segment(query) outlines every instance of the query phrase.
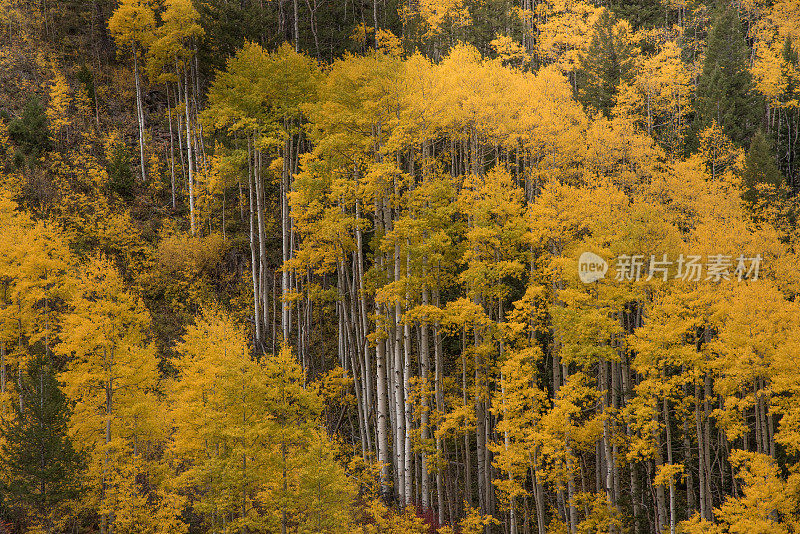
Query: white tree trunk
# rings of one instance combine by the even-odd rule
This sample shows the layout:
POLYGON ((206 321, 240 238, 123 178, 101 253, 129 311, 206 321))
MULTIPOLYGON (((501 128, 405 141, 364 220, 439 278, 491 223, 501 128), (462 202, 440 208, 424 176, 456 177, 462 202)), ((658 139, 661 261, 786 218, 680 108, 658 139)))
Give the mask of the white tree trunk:
MULTIPOLYGON (((423 446, 421 456, 421 505, 424 511, 431 508, 430 497, 428 456, 426 451, 425 444, 430 436, 429 423, 429 398, 426 392, 429 386, 429 370, 430 364, 429 335, 428 321, 423 318, 420 325, 420 362, 421 376, 423 384, 422 409, 420 416, 421 422, 421 437, 423 441, 423 446)), ((427 287, 424 287, 422 295, 422 304, 426 307, 429 303, 429 295, 427 287)))
POLYGON ((194 177, 194 167, 192 149, 190 104, 188 86, 189 86, 188 73, 188 69, 185 69, 184 88, 186 131, 188 170, 189 199, 190 213, 190 225, 191 235, 194 236, 196 232, 195 221, 194 177))
MULTIPOLYGON (((282 242, 282 259, 284 267, 290 256, 290 232, 288 200, 289 186, 289 178, 291 171, 289 160, 290 156, 290 151, 289 140, 287 140, 285 146, 284 159, 280 193, 281 201, 281 220, 282 242)), ((288 303, 285 298, 289 291, 289 272, 285 267, 282 271, 281 283, 282 295, 281 307, 282 311, 282 327, 283 341, 288 343, 290 326, 290 312, 288 303)))
MULTIPOLYGON (((404 375, 404 359, 402 353, 402 337, 400 321, 402 316, 401 305, 399 299, 395 301, 394 322, 394 374, 395 404, 396 432, 395 446, 396 452, 396 470, 398 474, 398 483, 397 492, 401 503, 407 504, 405 490, 406 486, 405 479, 406 475, 404 450, 405 446, 405 423, 404 406, 405 402, 404 375)), ((395 245, 395 282, 400 280, 400 256, 399 245, 395 245)))
POLYGON ((138 68, 138 55, 134 46, 133 53, 136 97, 137 111, 137 118, 139 138, 139 142, 140 162, 142 182, 146 182, 146 170, 144 154, 144 119, 140 85, 140 80, 138 68))
POLYGON ((249 224, 250 236, 251 264, 253 287, 254 319, 255 341, 256 347, 261 341, 262 337, 259 304, 261 290, 259 282, 260 280, 260 269, 257 261, 254 205, 255 201, 254 196, 254 186, 251 142, 248 137, 248 179, 249 201, 249 224))
POLYGON ((173 210, 176 208, 176 190, 175 169, 174 146, 172 115, 169 99, 169 84, 167 84, 167 93, 168 119, 170 135, 170 160, 171 182, 171 202, 173 210))
POLYGON ((377 419, 378 449, 378 459, 381 466, 381 496, 385 498, 389 490, 389 451, 387 431, 388 403, 388 394, 386 374, 386 340, 379 339, 376 346, 377 400, 377 419))

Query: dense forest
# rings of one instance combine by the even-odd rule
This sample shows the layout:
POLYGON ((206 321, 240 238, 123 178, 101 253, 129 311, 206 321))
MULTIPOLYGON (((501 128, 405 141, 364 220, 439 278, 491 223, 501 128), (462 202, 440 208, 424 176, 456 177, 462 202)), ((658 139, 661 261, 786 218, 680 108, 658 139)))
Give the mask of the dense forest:
POLYGON ((800 533, 800 1, 796 0, 139 0, 0 0, 0 533, 417 533, 421 534, 736 533, 800 533))

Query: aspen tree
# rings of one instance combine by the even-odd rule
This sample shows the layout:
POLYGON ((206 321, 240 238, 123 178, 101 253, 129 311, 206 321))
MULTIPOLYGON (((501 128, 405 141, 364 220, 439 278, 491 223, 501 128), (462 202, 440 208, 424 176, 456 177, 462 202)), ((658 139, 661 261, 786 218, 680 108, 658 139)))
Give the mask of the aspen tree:
MULTIPOLYGON (((195 235, 195 163, 192 154, 193 139, 191 133, 191 123, 188 71, 195 52, 194 47, 197 41, 203 37, 204 31, 198 22, 200 15, 189 0, 168 0, 162 18, 163 23, 155 30, 155 37, 148 50, 148 68, 152 78, 161 80, 168 84, 173 81, 176 85, 175 105, 183 98, 185 115, 189 200, 191 234, 195 235), (185 75, 181 76, 183 70, 185 75)), ((167 109, 170 123, 170 143, 172 143, 172 109, 167 109)), ((181 136, 180 127, 177 134, 181 136)))
POLYGON ((65 392, 75 404, 70 430, 85 437, 83 445, 90 454, 89 472, 93 491, 87 496, 102 516, 102 529, 109 532, 115 528, 117 468, 124 469, 125 457, 138 454, 142 418, 156 415, 139 412, 148 403, 147 392, 156 384, 157 372, 154 346, 146 340, 151 320, 141 300, 126 291, 121 278, 110 260, 95 257, 78 280, 71 298, 73 310, 64 320, 64 333, 56 352, 70 359, 70 364, 61 377, 66 383, 65 392))
POLYGON ((143 183, 146 182, 145 149, 144 139, 145 131, 145 116, 141 92, 141 84, 139 68, 140 59, 153 40, 155 27, 155 16, 152 8, 147 0, 122 0, 108 22, 109 30, 118 46, 129 49, 133 57, 137 119, 139 139, 140 171, 143 183))

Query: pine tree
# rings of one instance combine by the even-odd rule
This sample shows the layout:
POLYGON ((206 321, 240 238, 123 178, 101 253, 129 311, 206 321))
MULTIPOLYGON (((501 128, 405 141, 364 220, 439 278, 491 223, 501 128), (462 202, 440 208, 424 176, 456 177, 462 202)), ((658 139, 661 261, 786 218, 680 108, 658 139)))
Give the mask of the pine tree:
POLYGON ((84 465, 83 458, 76 450, 67 432, 68 421, 71 415, 67 400, 52 372, 48 363, 41 357, 29 363, 27 373, 22 382, 22 404, 14 403, 14 417, 0 427, 0 485, 0 493, 9 506, 21 510, 35 523, 49 532, 58 516, 64 513, 64 505, 79 495, 80 487, 79 477, 84 465))
POLYGON ((114 137, 109 144, 107 151, 107 171, 109 180, 108 185, 110 192, 120 195, 123 199, 128 200, 132 198, 134 190, 134 178, 131 166, 131 155, 128 146, 118 138, 114 137))
POLYGON ((753 137, 745 162, 741 177, 742 181, 742 197, 751 209, 755 209, 760 200, 772 197, 778 193, 778 189, 783 182, 783 178, 777 166, 773 152, 767 139, 761 130, 758 130, 753 137))
POLYGON ((663 15, 664 7, 663 3, 656 0, 613 0, 609 3, 609 7, 617 18, 628 20, 632 25, 635 30, 655 28, 663 23, 663 15))
POLYGON ((20 117, 10 122, 8 128, 9 139, 18 147, 18 160, 30 162, 37 159, 44 152, 50 148, 49 129, 45 110, 37 97, 32 97, 27 103, 20 117))
POLYGON ((626 21, 616 21, 609 9, 604 9, 600 14, 594 26, 590 42, 581 57, 582 67, 578 80, 579 94, 583 104, 609 115, 614 104, 619 85, 623 82, 628 82, 633 72, 633 60, 635 51, 631 39, 631 27, 626 21))
POLYGON ((701 126, 705 127, 716 121, 722 128, 725 134, 740 146, 746 144, 759 124, 762 115, 760 100, 754 90, 752 75, 749 69, 749 49, 742 34, 741 24, 736 11, 731 7, 719 12, 709 34, 702 73, 698 79, 697 92, 697 109, 701 126))

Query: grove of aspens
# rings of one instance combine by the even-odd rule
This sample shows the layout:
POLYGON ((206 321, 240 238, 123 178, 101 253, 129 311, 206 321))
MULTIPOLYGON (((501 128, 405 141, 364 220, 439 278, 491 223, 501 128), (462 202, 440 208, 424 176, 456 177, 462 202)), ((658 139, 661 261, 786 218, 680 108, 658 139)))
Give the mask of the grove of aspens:
POLYGON ((800 0, 0 0, 0 534, 590 534, 800 534, 800 0))

